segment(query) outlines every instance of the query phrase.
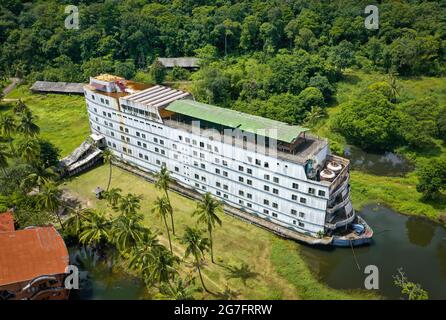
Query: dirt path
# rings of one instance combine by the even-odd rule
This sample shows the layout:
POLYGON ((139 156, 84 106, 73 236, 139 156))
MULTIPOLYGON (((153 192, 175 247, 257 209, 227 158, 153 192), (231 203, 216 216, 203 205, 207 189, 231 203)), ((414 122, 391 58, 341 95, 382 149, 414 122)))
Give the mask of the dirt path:
MULTIPOLYGON (((10 78, 11 82, 8 86, 3 89, 3 93, 5 96, 10 92, 19 84, 20 84, 21 80, 20 78, 10 78)), ((13 99, 4 99, 5 101, 10 100, 15 100, 13 99)))

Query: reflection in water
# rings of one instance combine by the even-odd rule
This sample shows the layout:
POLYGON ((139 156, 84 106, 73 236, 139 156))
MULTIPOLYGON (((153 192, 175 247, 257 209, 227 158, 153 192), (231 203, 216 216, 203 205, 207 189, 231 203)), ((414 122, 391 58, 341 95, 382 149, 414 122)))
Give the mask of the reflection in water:
MULTIPOLYGON (((70 258, 70 262, 78 267, 80 272, 80 291, 74 290, 70 295, 70 299, 94 300, 114 300, 118 299, 127 300, 134 300, 148 298, 147 291, 143 282, 139 279, 124 273, 113 270, 113 259, 106 259, 96 251, 89 248, 73 246, 69 248, 70 258)), ((109 258, 112 255, 108 254, 109 258)))
POLYGON ((382 206, 371 205, 364 208, 361 214, 375 231, 374 241, 370 246, 360 247, 354 249, 361 270, 358 270, 351 248, 334 248, 322 250, 311 246, 302 245, 300 251, 303 257, 317 277, 333 288, 344 289, 359 289, 364 288, 364 268, 368 265, 376 265, 379 270, 379 294, 389 298, 397 298, 401 297, 400 290, 393 285, 393 276, 397 273, 397 269, 402 267, 410 280, 419 284, 429 292, 430 299, 446 299, 446 230, 442 226, 430 223, 420 218, 409 218, 382 206))
POLYGON ((426 219, 421 219, 413 217, 409 217, 406 222, 406 226, 408 238, 411 243, 419 246, 424 247, 430 244, 434 236, 436 225, 435 223, 430 221, 426 219))
POLYGON ((413 170, 413 166, 402 157, 391 152, 386 152, 383 154, 377 154, 369 153, 353 146, 346 146, 344 153, 345 157, 351 160, 351 162, 353 169, 357 169, 365 172, 378 175, 395 176, 402 176, 413 170))

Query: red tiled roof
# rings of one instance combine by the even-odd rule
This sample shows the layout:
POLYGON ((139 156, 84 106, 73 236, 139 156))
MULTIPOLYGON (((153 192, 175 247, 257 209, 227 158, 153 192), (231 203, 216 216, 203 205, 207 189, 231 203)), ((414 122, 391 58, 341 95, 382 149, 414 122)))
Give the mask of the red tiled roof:
POLYGON ((0 286, 30 280, 42 275, 54 275, 64 273, 69 261, 68 251, 62 238, 53 226, 47 227, 38 227, 22 230, 0 233, 0 286))
POLYGON ((12 213, 8 212, 0 214, 0 232, 10 232, 15 230, 14 227, 14 221, 12 213))

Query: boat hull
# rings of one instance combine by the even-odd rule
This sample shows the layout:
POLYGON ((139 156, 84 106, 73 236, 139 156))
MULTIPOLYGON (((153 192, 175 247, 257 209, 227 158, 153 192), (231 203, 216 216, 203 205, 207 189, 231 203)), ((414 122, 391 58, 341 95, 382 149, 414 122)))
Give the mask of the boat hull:
POLYGON ((358 235, 353 232, 349 235, 342 236, 338 236, 334 235, 331 245, 339 247, 350 247, 350 246, 354 247, 366 245, 370 244, 372 242, 373 234, 373 229, 367 224, 365 220, 358 216, 357 215, 358 222, 365 227, 364 232, 360 235, 358 235))

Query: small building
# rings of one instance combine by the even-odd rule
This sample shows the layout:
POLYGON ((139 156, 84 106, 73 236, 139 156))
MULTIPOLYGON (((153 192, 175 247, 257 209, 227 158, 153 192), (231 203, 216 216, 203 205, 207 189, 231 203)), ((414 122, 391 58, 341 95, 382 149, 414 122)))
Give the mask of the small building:
POLYGON ((78 83, 58 82, 40 81, 36 81, 30 88, 31 91, 39 93, 45 93, 68 94, 84 94, 83 86, 86 84, 82 83, 78 83))
POLYGON ((158 58, 158 61, 166 68, 172 68, 176 66, 188 69, 198 69, 199 67, 199 60, 198 58, 190 57, 177 57, 173 58, 158 58))
POLYGON ((68 298, 69 292, 64 285, 66 269, 69 263, 69 257, 67 248, 61 236, 53 226, 37 227, 30 227, 23 230, 14 230, 13 217, 11 213, 4 213, 0 215, 0 300, 62 300, 68 298))

